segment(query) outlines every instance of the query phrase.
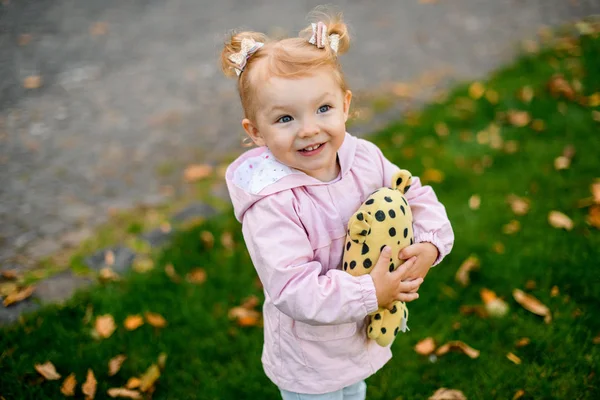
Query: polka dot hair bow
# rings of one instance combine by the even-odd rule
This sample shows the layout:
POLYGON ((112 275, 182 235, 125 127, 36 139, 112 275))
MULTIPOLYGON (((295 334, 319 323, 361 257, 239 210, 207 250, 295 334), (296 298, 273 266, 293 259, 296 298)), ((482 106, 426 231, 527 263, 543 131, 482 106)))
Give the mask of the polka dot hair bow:
POLYGON ((318 48, 324 48, 328 44, 337 55, 339 45, 339 41, 340 37, 338 34, 332 34, 327 37, 327 27, 324 23, 319 21, 318 23, 313 23, 311 24, 313 32, 309 42, 314 45, 318 48))
POLYGON ((247 60, 259 49, 265 44, 261 42, 257 42, 253 39, 249 38, 243 38, 241 44, 241 49, 240 51, 229 56, 229 60, 236 64, 235 71, 238 76, 242 73, 247 63, 247 60))

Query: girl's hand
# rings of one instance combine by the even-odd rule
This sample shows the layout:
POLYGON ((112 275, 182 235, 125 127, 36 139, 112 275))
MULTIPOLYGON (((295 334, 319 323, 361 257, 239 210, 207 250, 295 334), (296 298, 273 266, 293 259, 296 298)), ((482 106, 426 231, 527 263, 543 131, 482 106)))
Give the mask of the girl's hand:
POLYGON ((425 278, 430 269, 435 261, 439 257, 439 252, 436 246, 428 242, 424 242, 420 243, 414 244, 403 249, 399 254, 399 259, 407 260, 416 257, 416 261, 411 265, 406 274, 406 279, 408 280, 420 278, 425 278))
POLYGON ((423 280, 422 278, 413 279, 408 282, 408 271, 413 268, 416 258, 412 258, 404 263, 392 272, 389 271, 390 265, 391 248, 387 245, 383 250, 376 264, 370 273, 376 290, 378 306, 390 309, 393 307, 393 303, 397 300, 408 302, 415 300, 420 296, 416 292, 423 280))

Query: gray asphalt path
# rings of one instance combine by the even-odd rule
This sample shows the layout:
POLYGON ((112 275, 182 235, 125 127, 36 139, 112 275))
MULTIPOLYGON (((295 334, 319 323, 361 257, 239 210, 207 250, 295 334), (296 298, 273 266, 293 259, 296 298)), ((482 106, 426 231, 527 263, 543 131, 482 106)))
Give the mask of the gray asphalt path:
MULTIPOLYGON (((189 163, 215 161, 225 152, 240 152, 240 111, 233 81, 223 78, 217 63, 222 40, 229 29, 239 27, 274 33, 295 33, 306 25, 304 17, 318 2, 313 1, 169 0, 0 0, 0 264, 9 265, 17 253, 26 253, 33 259, 60 248, 67 233, 104 221, 109 207, 126 207, 139 202, 153 203, 163 201, 166 184, 174 187, 176 195, 186 188, 181 183, 181 168, 189 163), (41 76, 41 88, 25 90, 22 83, 27 76, 41 76)), ((600 12, 600 0, 440 0, 433 4, 423 4, 417 0, 351 0, 334 2, 344 11, 354 39, 349 53, 342 60, 350 85, 356 92, 381 87, 390 82, 409 81, 428 70, 449 66, 456 78, 477 78, 514 57, 517 40, 535 35, 540 25, 552 25, 600 12)))

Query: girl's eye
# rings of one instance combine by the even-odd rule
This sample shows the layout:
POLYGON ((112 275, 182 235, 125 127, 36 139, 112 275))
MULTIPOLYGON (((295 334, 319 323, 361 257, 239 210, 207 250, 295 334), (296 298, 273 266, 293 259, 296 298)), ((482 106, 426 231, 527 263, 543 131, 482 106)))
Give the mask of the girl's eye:
POLYGON ((291 122, 292 121, 292 117, 288 115, 287 115, 280 117, 276 122, 280 123, 284 123, 291 122))
POLYGON ((318 113, 324 113, 330 110, 331 108, 332 107, 328 105, 324 105, 320 107, 319 107, 318 111, 320 112, 318 113))

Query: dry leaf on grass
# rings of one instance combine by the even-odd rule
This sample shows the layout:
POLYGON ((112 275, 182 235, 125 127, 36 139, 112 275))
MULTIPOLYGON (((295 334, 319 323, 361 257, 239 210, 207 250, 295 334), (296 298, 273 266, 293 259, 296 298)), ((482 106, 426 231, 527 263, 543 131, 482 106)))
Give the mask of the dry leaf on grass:
POLYGON ((245 298, 242 302, 241 307, 248 309, 252 309, 261 303, 258 297, 254 295, 252 295, 245 298))
POLYGON ((469 199, 469 206, 472 210, 476 210, 480 208, 481 202, 481 197, 478 195, 472 195, 469 199))
POLYGON ((534 119, 531 124, 531 128, 535 131, 538 132, 542 132, 544 131, 546 127, 546 123, 543 120, 539 119, 534 119))
POLYGON ((532 88, 529 86, 523 86, 518 92, 518 98, 522 101, 526 103, 530 103, 534 96, 534 92, 532 88))
POLYGON ((134 389, 139 387, 141 383, 141 381, 139 378, 135 377, 130 377, 132 378, 129 378, 125 386, 128 389, 134 389))
POLYGON ((249 309, 242 307, 235 307, 229 310, 228 315, 230 319, 235 319, 240 326, 255 326, 260 324, 261 313, 255 310, 249 309))
POLYGON ((596 204, 600 204, 600 180, 591 184, 590 189, 592 194, 593 200, 596 204))
POLYGON ((111 336, 116 328, 113 316, 109 314, 105 314, 107 315, 97 316, 95 323, 95 330, 100 338, 107 338, 111 336))
POLYGON ((414 348, 417 353, 423 355, 429 355, 435 351, 436 345, 435 341, 431 336, 420 341, 416 344, 414 348))
POLYGON ((445 177, 444 173, 440 170, 433 168, 426 168, 420 176, 421 180, 425 182, 442 183, 445 177))
POLYGON ((38 373, 39 373, 47 380, 56 380, 60 379, 61 375, 57 373, 57 372, 54 365, 49 361, 46 362, 42 364, 35 364, 34 367, 38 373))
POLYGON ((513 212, 517 215, 521 216, 526 214, 529 210, 529 200, 526 198, 522 198, 511 193, 507 198, 507 200, 510 205, 513 212))
POLYGON ((592 341, 594 345, 595 344, 600 344, 600 334, 599 334, 595 336, 592 341))
POLYGON ((512 399, 513 400, 517 400, 524 396, 525 395, 525 391, 523 389, 519 389, 514 395, 512 399))
POLYGON ((517 348, 524 347, 530 344, 531 340, 527 337, 522 337, 524 338, 520 338, 515 344, 515 345, 517 348))
POLYGON ((124 325, 127 330, 131 331, 136 329, 145 323, 141 315, 137 314, 138 315, 131 315, 125 318, 124 325))
POLYGON ((124 388, 110 388, 107 392, 110 397, 115 398, 122 398, 137 399, 141 398, 141 397, 140 393, 134 390, 132 390, 124 388))
POLYGON ((22 301, 28 298, 32 295, 35 290, 35 286, 28 286, 21 289, 11 293, 6 296, 3 301, 3 306, 7 307, 12 304, 22 301))
POLYGON ((524 127, 528 125, 531 120, 531 118, 528 112, 527 111, 513 110, 509 110, 507 114, 509 122, 514 126, 519 127, 524 127))
POLYGON ((505 247, 503 243, 501 242, 494 242, 493 246, 492 244, 492 249, 495 253, 500 254, 504 254, 505 250, 505 247))
POLYGON ((436 123, 434 127, 436 134, 441 137, 445 137, 449 135, 449 130, 448 125, 442 122, 438 122, 440 123, 436 123))
POLYGON ((154 327, 158 328, 162 328, 166 326, 167 322, 160 314, 151 312, 147 312, 144 314, 147 322, 154 327))
POLYGON ((520 229, 520 222, 517 220, 513 220, 508 223, 509 224, 504 225, 502 229, 503 233, 508 234, 513 234, 517 233, 520 229))
POLYGON ((559 171, 560 170, 565 170, 569 168, 571 163, 571 159, 568 158, 563 156, 560 156, 554 159, 554 168, 559 171))
POLYGON ((221 244, 225 249, 230 250, 234 249, 235 243, 233 239, 233 236, 231 232, 224 232, 221 236, 221 244))
POLYGON ((177 283, 181 282, 181 278, 177 273, 174 268, 173 264, 167 264, 165 267, 165 272, 172 282, 177 283))
POLYGON ((156 364, 152 364, 140 379, 140 389, 143 393, 147 391, 153 386, 160 376, 160 370, 156 364))
POLYGON ((496 317, 502 317, 506 315, 509 309, 509 307, 507 303, 496 295, 495 292, 485 288, 480 289, 480 295, 485 305, 486 310, 489 315, 496 317))
POLYGON ((89 399, 94 399, 97 387, 97 382, 94 375, 93 371, 90 369, 88 369, 87 374, 86 380, 82 386, 82 391, 86 396, 86 400, 89 399))
POLYGON ((474 314, 482 318, 486 318, 489 316, 485 306, 481 305, 461 305, 459 309, 460 313, 464 315, 467 315, 474 314))
POLYGON ((561 212, 557 211, 551 211, 548 216, 548 220, 549 224, 555 228, 563 228, 568 231, 572 230, 574 225, 572 220, 568 216, 561 212))
POLYGON ((75 394, 75 388, 77 383, 75 374, 71 373, 63 382, 63 383, 60 390, 63 395, 68 397, 76 395, 75 394))
POLYGON ((200 234, 200 238, 204 245, 209 249, 211 249, 214 245, 214 235, 209 231, 202 231, 200 234))
POLYGON ((113 376, 117 374, 126 358, 128 358, 124 355, 118 355, 109 360, 108 367, 108 374, 109 376, 113 376))
POLYGON ((200 165, 191 165, 187 167, 184 171, 184 177, 187 182, 191 183, 209 177, 213 172, 213 166, 206 164, 200 165))
POLYGON ((429 400, 467 400, 466 396, 462 392, 458 390, 443 388, 439 388, 431 397, 430 395, 429 400))
POLYGON ((480 262, 479 258, 475 255, 471 255, 463 262, 457 271, 455 275, 455 280, 459 283, 464 287, 468 286, 470 279, 469 275, 471 271, 480 269, 480 262))
POLYGON ((550 92, 554 97, 559 97, 563 96, 572 101, 575 97, 575 92, 569 83, 562 74, 556 74, 552 76, 547 85, 550 92))
POLYGON ((537 299, 530 295, 525 293, 519 289, 513 289, 513 295, 514 299, 524 308, 529 311, 537 315, 544 317, 544 321, 548 324, 551 320, 551 314, 549 308, 542 303, 537 299))
POLYGON ((518 365, 520 365, 522 361, 521 360, 520 358, 511 352, 509 352, 506 356, 509 360, 518 365))
POLYGON ((197 284, 201 284, 205 282, 207 277, 206 272, 203 268, 196 268, 192 270, 186 275, 186 280, 191 283, 197 284))
POLYGON ((141 273, 145 273, 153 269, 154 267, 154 262, 152 258, 147 256, 141 255, 137 255, 134 260, 132 267, 134 271, 141 273))
POLYGON ((596 204, 593 204, 589 209, 589 213, 586 219, 587 223, 596 228, 600 229, 600 205, 596 204))
POLYGON ((167 357, 168 357, 166 353, 162 352, 163 353, 160 353, 157 359, 157 364, 160 370, 164 370, 165 368, 167 357))
POLYGON ((472 83, 469 87, 469 95, 472 99, 477 100, 481 98, 484 95, 485 91, 485 87, 482 83, 477 81, 477 82, 472 83))
POLYGON ((551 288, 550 296, 552 297, 556 297, 560 294, 560 290, 559 289, 556 285, 551 288))
POLYGON ((439 347, 435 352, 436 356, 441 356, 446 354, 452 350, 456 350, 461 352, 473 359, 478 358, 481 352, 473 348, 461 341, 451 341, 439 347))

